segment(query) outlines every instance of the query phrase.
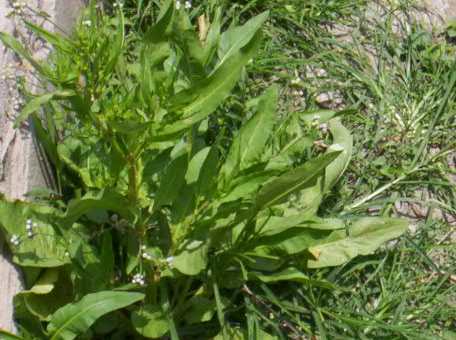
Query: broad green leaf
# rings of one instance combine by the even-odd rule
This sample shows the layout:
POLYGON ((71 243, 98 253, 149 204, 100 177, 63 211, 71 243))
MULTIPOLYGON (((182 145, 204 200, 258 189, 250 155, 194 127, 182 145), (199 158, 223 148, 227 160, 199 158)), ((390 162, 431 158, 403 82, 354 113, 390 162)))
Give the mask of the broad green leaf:
POLYGON ((48 219, 37 212, 37 210, 44 209, 51 215, 58 216, 58 212, 53 209, 19 201, 11 202, 7 201, 0 196, 0 225, 6 232, 6 236, 9 241, 10 248, 13 254, 13 261, 21 266, 38 267, 56 267, 61 266, 70 262, 70 260, 65 254, 67 250, 67 243, 56 231, 48 219), (33 229, 33 237, 29 238, 26 229, 26 220, 31 219, 36 225, 33 229), (14 245, 10 240, 15 234, 19 239, 19 245, 14 245))
POLYGON ((220 198, 219 203, 223 203, 230 202, 240 199, 247 199, 252 197, 264 183, 271 179, 272 175, 267 172, 260 172, 256 173, 253 173, 246 176, 240 176, 236 179, 236 183, 231 185, 233 188, 225 195, 220 198))
POLYGON ((19 292, 21 293, 19 294, 25 294, 29 293, 38 294, 47 294, 51 292, 54 288, 54 286, 58 279, 59 275, 59 273, 57 269, 53 268, 49 269, 46 269, 39 279, 33 286, 31 289, 19 292))
POLYGON ((188 128, 204 119, 217 108, 231 91, 238 81, 243 68, 254 55, 258 49, 260 40, 257 34, 248 45, 230 58, 211 76, 198 83, 194 87, 176 94, 171 100, 170 106, 170 112, 175 112, 182 118, 158 131, 158 136, 154 139, 159 140, 166 139, 188 128))
POLYGON ((249 272, 249 278, 253 278, 261 281, 265 283, 275 283, 284 281, 289 282, 291 281, 300 283, 309 284, 320 287, 330 289, 334 289, 335 287, 331 282, 323 280, 316 280, 311 278, 300 271, 296 268, 292 267, 289 267, 279 272, 265 274, 257 272, 249 272))
POLYGON ((332 152, 308 161, 303 165, 297 168, 287 172, 264 186, 258 193, 256 203, 258 208, 260 209, 280 203, 291 194, 299 190, 301 190, 315 181, 317 177, 323 174, 325 169, 340 153, 340 151, 336 152, 332 152))
POLYGON ((215 147, 211 147, 211 149, 205 160, 200 173, 198 182, 196 186, 196 193, 199 195, 203 195, 207 197, 213 196, 216 191, 216 187, 215 189, 218 174, 219 166, 219 150, 215 147))
POLYGON ((327 153, 333 152, 337 150, 342 150, 339 156, 330 164, 326 168, 324 176, 321 176, 313 186, 305 189, 299 193, 298 204, 300 211, 305 210, 310 214, 315 214, 317 211, 322 201, 324 194, 329 191, 343 174, 347 167, 351 159, 353 144, 353 138, 350 133, 341 123, 339 118, 334 118, 329 121, 330 130, 333 137, 333 144, 328 148, 327 153))
POLYGON ((184 185, 180 191, 177 199, 173 202, 171 214, 171 224, 177 224, 182 221, 194 211, 196 202, 195 195, 195 188, 190 185, 184 185))
POLYGON ((66 213, 64 217, 64 221, 69 227, 82 216, 96 209, 100 209, 117 212, 122 216, 126 218, 130 217, 131 213, 129 209, 129 204, 128 200, 118 193, 111 190, 104 190, 97 193, 92 193, 90 192, 80 199, 75 199, 69 202, 66 213))
POLYGON ((185 177, 187 184, 192 184, 198 181, 203 166, 210 151, 211 151, 211 147, 206 147, 201 150, 193 156, 193 157, 190 161, 188 167, 185 177))
POLYGON ((24 303, 28 310, 42 321, 49 321, 52 313, 66 304, 71 302, 74 298, 73 294, 72 283, 67 274, 63 271, 59 272, 57 269, 53 268, 45 271, 40 278, 30 290, 21 292, 17 295, 23 297, 24 303))
POLYGON ((214 68, 213 73, 220 67, 231 57, 250 42, 255 35, 267 19, 269 15, 268 11, 260 14, 251 19, 241 26, 235 27, 229 29, 221 35, 221 38, 219 50, 220 60, 216 67, 214 68))
POLYGON ((145 337, 154 339, 159 338, 165 335, 169 330, 168 322, 167 318, 165 314, 162 310, 160 306, 156 305, 146 305, 141 307, 137 310, 132 313, 131 318, 133 326, 138 333, 145 337))
POLYGON ((160 181, 160 186, 156 196, 154 204, 156 208, 162 207, 160 206, 171 204, 176 198, 185 182, 185 176, 187 165, 187 156, 188 155, 184 154, 170 162, 165 172, 160 181))
POLYGON ((252 242, 252 246, 256 246, 253 252, 259 256, 270 255, 280 256, 281 255, 295 255, 307 250, 310 247, 319 244, 328 237, 328 236, 331 231, 297 227, 292 227, 280 233, 269 236, 264 236, 257 239, 252 242))
POLYGON ((190 305, 185 314, 185 321, 189 324, 193 324, 205 322, 210 321, 214 315, 216 311, 216 305, 215 301, 205 297, 194 295, 188 302, 189 306, 190 305))
POLYGON ((183 251, 174 256, 173 263, 173 267, 183 274, 192 276, 197 275, 206 268, 208 261, 208 247, 205 241, 199 240, 194 240, 189 242, 183 251))
POLYGON ((109 233, 105 233, 102 239, 101 245, 97 247, 89 243, 87 236, 90 231, 82 225, 78 224, 73 224, 72 228, 65 231, 64 237, 70 242, 69 251, 73 264, 72 276, 74 289, 78 297, 101 290, 106 290, 109 286, 111 281, 112 275, 113 256, 112 249, 109 245, 110 238, 109 233))
POLYGON ((66 305, 55 312, 52 316, 51 321, 47 327, 51 340, 59 340, 57 339, 70 340, 86 332, 97 319, 106 314, 115 310, 123 308, 144 299, 144 294, 131 292, 106 291, 96 293, 87 295, 79 301, 75 303, 66 305))
POLYGON ((238 134, 234 139, 225 163, 222 169, 222 173, 228 180, 238 172, 246 169, 250 166, 260 161, 262 155, 265 147, 272 133, 274 124, 276 120, 276 112, 278 96, 278 88, 274 86, 266 91, 259 99, 257 111, 254 115, 240 130, 238 134))
MULTIPOLYGON (((65 168, 68 168, 75 172, 79 175, 83 182, 82 188, 86 191, 96 189, 102 190, 106 188, 115 186, 119 179, 120 173, 126 166, 126 160, 119 148, 110 147, 91 130, 91 132, 86 131, 88 134, 82 138, 70 135, 61 142, 58 143, 57 150, 60 159, 65 164, 65 168)), ((81 183, 76 179, 77 185, 81 187, 81 183)))
POLYGON ((342 220, 331 218, 324 219, 316 217, 306 212, 298 215, 286 216, 282 217, 276 216, 267 217, 263 219, 259 219, 257 222, 257 232, 262 236, 271 236, 282 232, 294 227, 322 230, 331 230, 344 229, 345 225, 342 220))
POLYGON ((406 220, 376 217, 362 218, 354 222, 348 229, 348 237, 345 230, 333 232, 325 241, 309 248, 309 252, 315 257, 315 260, 309 260, 307 265, 311 268, 317 268, 340 265, 347 262, 356 256, 372 254, 380 245, 401 235, 407 230, 407 224, 406 220))

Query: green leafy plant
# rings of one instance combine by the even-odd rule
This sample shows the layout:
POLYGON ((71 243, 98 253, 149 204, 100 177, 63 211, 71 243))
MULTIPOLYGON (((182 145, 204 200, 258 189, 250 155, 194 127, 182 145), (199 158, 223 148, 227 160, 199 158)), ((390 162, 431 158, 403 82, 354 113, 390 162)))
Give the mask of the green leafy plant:
POLYGON ((52 164, 56 182, 52 192, 33 202, 0 200, 0 224, 9 242, 14 262, 23 268, 28 289, 15 297, 16 315, 23 335, 34 338, 73 339, 77 337, 158 338, 169 334, 172 339, 217 337, 228 339, 243 335, 268 337, 275 327, 255 325, 234 314, 245 307, 238 294, 247 281, 263 282, 269 285, 282 281, 294 281, 331 289, 329 281, 311 279, 305 272, 310 269, 342 264, 359 255, 370 254, 384 242, 397 237, 407 228, 404 221, 387 218, 320 217, 317 213, 324 196, 342 175, 351 157, 352 137, 335 113, 330 111, 291 114, 281 117, 276 113, 279 89, 273 86, 246 104, 245 121, 228 144, 221 134, 214 134, 217 125, 212 118, 219 115, 218 109, 236 85, 261 43, 261 27, 269 13, 262 13, 240 26, 231 26, 222 32, 220 9, 196 31, 186 10, 167 0, 162 6, 156 22, 143 32, 134 31, 120 9, 111 17, 99 12, 93 1, 72 39, 55 35, 29 23, 29 28, 52 45, 55 50, 48 64, 31 59, 29 52, 12 37, 2 33, 0 37, 4 44, 29 61, 52 92, 32 96, 16 120, 18 126, 28 120, 32 122, 52 164), (328 123, 333 142, 325 152, 315 149, 306 131, 317 122, 328 123))

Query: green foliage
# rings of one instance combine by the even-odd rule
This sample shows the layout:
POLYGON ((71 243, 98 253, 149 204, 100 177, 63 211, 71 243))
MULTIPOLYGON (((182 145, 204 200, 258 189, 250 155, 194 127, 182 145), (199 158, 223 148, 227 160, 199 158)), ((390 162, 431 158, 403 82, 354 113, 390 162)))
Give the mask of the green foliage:
POLYGON ((91 26, 80 25, 70 40, 30 24, 29 29, 53 45, 55 51, 47 67, 31 60, 29 52, 10 36, 1 34, 2 41, 34 66, 45 84, 54 86, 55 91, 32 98, 18 117, 17 125, 30 118, 36 123, 39 137, 56 170, 58 201, 35 203, 0 201, 0 225, 7 238, 15 260, 30 277, 29 288, 16 297, 16 314, 24 333, 54 339, 73 339, 77 337, 157 338, 169 334, 172 339, 189 334, 195 338, 260 336, 268 339, 277 329, 254 324, 251 314, 239 321, 248 331, 238 329, 227 313, 245 306, 236 293, 249 282, 272 284, 280 282, 298 282, 330 289, 335 288, 329 281, 309 278, 309 268, 341 265, 360 255, 371 254, 383 243, 399 236, 405 229, 404 223, 393 219, 336 217, 322 218, 316 214, 324 198, 346 169, 352 153, 352 137, 332 111, 321 115, 328 122, 333 144, 324 152, 313 147, 306 134, 317 115, 295 113, 281 120, 277 112, 280 89, 273 85, 244 109, 244 122, 228 143, 221 134, 214 137, 208 126, 237 84, 261 45, 261 28, 269 14, 265 11, 240 26, 232 25, 222 33, 220 11, 216 12, 205 36, 195 30, 190 16, 173 1, 165 1, 160 9, 156 21, 138 32, 118 8, 112 17, 98 11, 93 1, 85 16, 91 20, 91 26))
POLYGON ((50 338, 54 340, 61 339, 70 340, 75 338, 79 335, 84 334, 97 319, 106 314, 113 311, 130 305, 143 299, 145 294, 129 292, 101 291, 97 293, 87 295, 76 303, 66 305, 55 312, 52 316, 47 328, 50 338))

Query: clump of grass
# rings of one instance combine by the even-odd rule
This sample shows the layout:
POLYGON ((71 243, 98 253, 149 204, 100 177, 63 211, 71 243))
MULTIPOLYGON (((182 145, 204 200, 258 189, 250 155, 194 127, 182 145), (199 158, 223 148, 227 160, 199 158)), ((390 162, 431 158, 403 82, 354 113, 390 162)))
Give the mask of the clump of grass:
MULTIPOLYGON (((272 295, 259 286, 251 303, 266 312, 260 301, 269 301, 271 309, 284 310, 276 321, 279 326, 281 317, 308 334, 318 333, 329 338, 428 338, 432 336, 445 337, 445 330, 454 328, 454 275, 454 241, 440 242, 451 233, 451 225, 438 218, 441 210, 450 222, 455 213, 456 195, 451 163, 456 147, 452 132, 455 128, 455 64, 452 57, 456 48, 438 34, 414 19, 417 9, 409 0, 398 4, 380 3, 386 15, 375 17, 369 14, 366 3, 354 1, 349 4, 354 10, 348 14, 342 6, 333 11, 330 26, 322 16, 311 19, 308 10, 291 5, 272 11, 274 25, 267 28, 270 41, 252 67, 263 75, 262 81, 267 82, 270 77, 290 86, 282 102, 283 111, 289 110, 318 109, 316 97, 323 91, 339 93, 344 97, 344 107, 356 109, 342 117, 355 133, 355 154, 347 175, 339 182, 323 209, 334 214, 361 211, 382 215, 398 213, 398 202, 408 203, 408 212, 422 222, 414 222, 419 231, 378 256, 362 259, 332 273, 323 272, 315 273, 316 277, 330 275, 341 288, 337 294, 329 294, 323 290, 297 285, 277 288, 272 295), (337 33, 345 33, 343 37, 337 37, 337 33)), ((270 4, 249 2, 248 10, 253 11, 270 4)), ((328 2, 318 2, 323 14, 328 2)), ((283 332, 289 336, 297 333, 289 328, 283 332)), ((314 138, 325 138, 314 132, 314 138)))

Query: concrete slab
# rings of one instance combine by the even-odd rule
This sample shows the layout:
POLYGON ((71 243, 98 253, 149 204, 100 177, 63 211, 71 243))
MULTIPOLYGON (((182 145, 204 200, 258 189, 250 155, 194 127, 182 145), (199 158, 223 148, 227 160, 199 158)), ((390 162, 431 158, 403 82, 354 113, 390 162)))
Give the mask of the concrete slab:
MULTIPOLYGON (((4 194, 11 199, 23 199, 25 194, 35 187, 41 187, 49 185, 49 179, 45 175, 35 139, 30 125, 26 124, 20 129, 14 129, 13 125, 14 119, 23 104, 17 88, 17 77, 25 75, 27 77, 30 89, 35 91, 34 84, 35 80, 30 75, 30 71, 15 56, 0 43, 0 165, 0 192, 4 194)), ((53 31, 53 24, 31 14, 30 8, 48 13, 54 22, 69 32, 83 4, 83 0, 30 0, 26 1, 0 0, 0 31, 14 35, 30 48, 37 59, 46 57, 49 52, 48 47, 40 40, 33 37, 24 27, 19 16, 10 16, 14 3, 23 3, 27 5, 19 10, 28 19, 53 31)), ((9 255, 3 240, 0 239, 0 329, 15 332, 12 301, 14 295, 23 288, 20 272, 11 264, 9 255)))

